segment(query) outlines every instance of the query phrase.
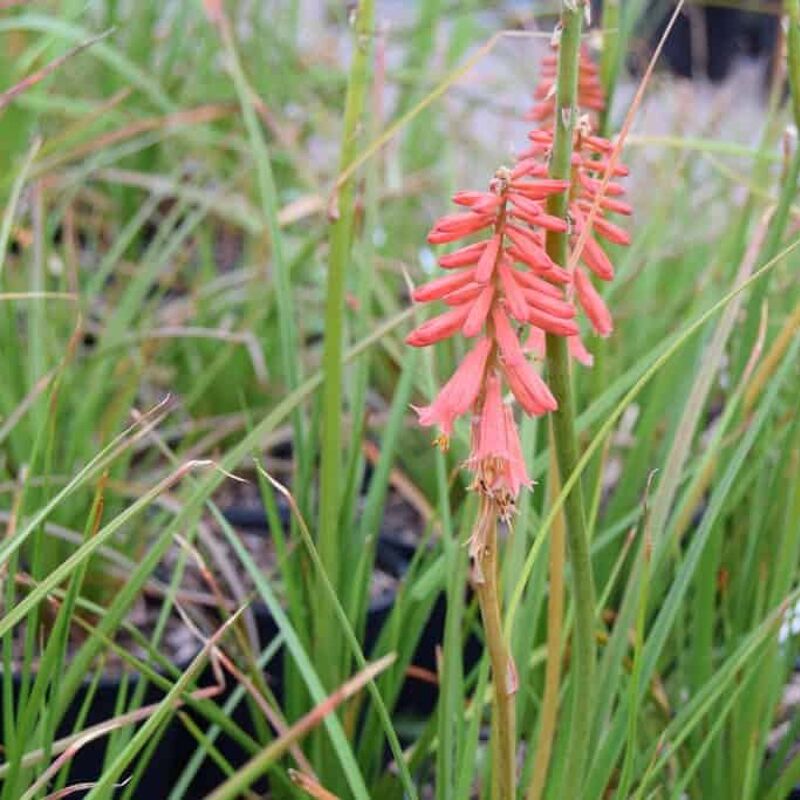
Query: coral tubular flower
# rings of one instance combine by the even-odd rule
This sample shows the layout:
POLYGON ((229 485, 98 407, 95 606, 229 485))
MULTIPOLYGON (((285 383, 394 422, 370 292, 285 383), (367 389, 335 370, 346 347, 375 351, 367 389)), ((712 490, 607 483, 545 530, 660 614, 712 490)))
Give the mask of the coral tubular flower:
POLYGON ((444 217, 439 220, 428 236, 428 242, 432 244, 441 244, 460 239, 469 234, 485 228, 492 223, 493 216, 490 214, 466 212, 459 214, 455 214, 444 217))
POLYGON ((497 501, 503 516, 509 516, 513 509, 513 503, 521 488, 531 484, 523 458, 517 429, 511 409, 503 403, 500 378, 491 372, 487 377, 485 395, 480 414, 474 418, 472 432, 473 443, 468 465, 475 475, 475 487, 480 493, 497 501))
POLYGON ((440 257, 437 261, 441 267, 447 269, 453 269, 477 264, 488 243, 486 242, 479 242, 464 247, 440 257))
POLYGON ((477 398, 483 383, 487 360, 493 345, 489 339, 483 337, 463 360, 455 372, 439 393, 431 405, 417 409, 420 423, 425 426, 438 425, 444 437, 450 437, 454 420, 468 411, 477 398))
POLYGON ((606 337, 610 335, 613 330, 613 322, 610 312, 589 278, 581 269, 577 268, 575 272, 575 289, 579 301, 593 327, 600 336, 606 337))
POLYGON ((505 465, 504 483, 510 487, 512 496, 516 497, 522 488, 529 488, 532 484, 525 463, 520 440, 511 407, 505 404, 503 411, 505 416, 507 441, 507 459, 505 465))
POLYGON ((462 328, 463 335, 467 337, 472 337, 477 335, 483 328, 493 302, 495 294, 495 289, 494 285, 490 283, 483 288, 472 305, 462 328))
POLYGON ((556 409, 558 405, 548 387, 535 371, 524 355, 524 351, 517 338, 506 315, 502 309, 496 309, 493 315, 493 320, 501 355, 501 366, 513 394, 525 411, 532 415, 540 415, 556 409))
POLYGON ((489 282, 492 276, 495 265, 498 259, 498 255, 502 239, 502 235, 495 235, 485 247, 476 267, 475 278, 478 283, 485 284, 489 282))
POLYGON ((465 270, 461 272, 441 277, 415 289, 412 295, 413 299, 418 302, 425 302, 437 299, 441 299, 455 291, 463 288, 474 281, 474 270, 465 270))
POLYGON ((588 367, 592 367, 594 363, 594 359, 592 355, 587 349, 580 336, 568 337, 567 342, 570 355, 576 360, 584 366, 588 367))

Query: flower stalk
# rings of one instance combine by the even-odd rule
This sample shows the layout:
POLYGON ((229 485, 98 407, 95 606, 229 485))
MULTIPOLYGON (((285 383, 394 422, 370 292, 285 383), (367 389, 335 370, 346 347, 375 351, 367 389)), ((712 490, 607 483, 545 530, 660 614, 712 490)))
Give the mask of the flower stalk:
MULTIPOLYGON (((594 619, 594 590, 583 496, 579 480, 565 500, 564 508, 567 526, 568 549, 571 563, 575 617, 573 640, 573 691, 566 771, 561 796, 578 798, 586 768, 592 720, 591 714, 595 664, 594 619)), ((583 5, 562 4, 553 147, 550 162, 550 178, 568 180, 572 170, 573 137, 577 119, 576 101, 583 5)), ((563 338, 548 334, 546 338, 548 381, 559 406, 551 416, 558 468, 562 483, 575 471, 578 458, 574 419, 575 415, 567 345, 563 338)), ((546 237, 546 252, 557 265, 565 266, 569 259, 569 235, 549 230, 546 237)), ((548 213, 556 217, 567 218, 570 197, 567 191, 548 197, 548 213)))
POLYGON ((475 581, 493 677, 493 797, 499 800, 513 800, 516 796, 516 745, 515 696, 518 688, 515 667, 503 632, 499 580, 498 538, 497 533, 497 515, 490 502, 484 499, 476 526, 483 529, 474 534, 483 544, 477 559, 476 568, 478 575, 475 581))
MULTIPOLYGON (((565 525, 563 513, 559 513, 552 526, 549 548, 549 582, 547 624, 547 656, 544 689, 534 763, 526 795, 526 800, 541 800, 544 794, 556 732, 560 698, 561 667, 563 654, 562 640, 564 607, 565 525)), ((555 501, 561 489, 559 481, 554 449, 551 442, 550 455, 550 468, 552 473, 548 488, 551 501, 555 501)))
POLYGON ((487 192, 459 192, 452 199, 469 211, 440 218, 427 237, 431 244, 448 244, 479 233, 484 239, 441 256, 438 263, 449 273, 415 289, 412 297, 419 302, 443 301, 449 309, 418 326, 405 340, 412 346, 424 347, 459 334, 472 341, 468 353, 431 404, 416 410, 421 424, 440 428, 435 443, 446 450, 457 417, 471 416, 472 448, 465 465, 473 474, 471 489, 480 497, 479 512, 470 542, 474 580, 481 610, 494 683, 492 755, 493 799, 512 800, 516 795, 516 737, 515 714, 516 672, 503 630, 498 561, 498 521, 511 522, 520 490, 531 485, 512 408, 503 397, 504 384, 527 415, 541 415, 556 408, 551 392, 526 357, 526 345, 521 344, 519 325, 531 324, 531 333, 550 331, 566 336, 577 336, 576 312, 564 293, 567 273, 554 265, 545 253, 543 231, 550 227, 566 231, 567 224, 546 214, 542 201, 550 194, 567 189, 567 182, 547 180, 543 164, 537 170, 525 165, 520 169, 499 168, 487 192))

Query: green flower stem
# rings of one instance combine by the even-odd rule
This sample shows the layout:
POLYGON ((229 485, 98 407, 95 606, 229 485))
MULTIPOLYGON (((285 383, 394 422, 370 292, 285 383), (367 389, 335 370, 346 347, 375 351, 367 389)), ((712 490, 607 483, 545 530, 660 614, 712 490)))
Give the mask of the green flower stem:
POLYGON ((787 43, 788 77, 791 93, 792 108, 795 124, 800 130, 800 0, 785 0, 785 12, 788 18, 787 43))
POLYGON ((499 583, 497 528, 497 511, 487 503, 482 503, 478 524, 482 530, 475 532, 483 541, 478 560, 480 577, 476 582, 477 591, 492 670, 493 694, 493 706, 492 745, 493 769, 492 776, 494 800, 515 800, 516 790, 515 672, 508 645, 503 632, 499 583))
MULTIPOLYGON (((586 773, 591 725, 595 660, 594 625, 594 591, 581 482, 577 482, 565 501, 568 546, 572 572, 574 607, 573 665, 571 721, 569 725, 569 741, 562 797, 579 798, 582 781, 586 773)), ((564 2, 561 16, 562 28, 559 52, 554 143, 550 166, 551 178, 570 179, 573 131, 577 115, 576 101, 580 39, 583 5, 573 6, 564 2)), ((574 402, 570 379, 568 350, 565 338, 547 334, 547 357, 549 384, 559 404, 558 410, 551 415, 557 461, 562 483, 566 481, 576 468, 578 457, 574 420, 574 402)), ((556 263, 564 266, 568 264, 569 245, 568 234, 549 231, 546 240, 547 252, 556 263)), ((548 205, 549 213, 566 219, 568 208, 568 193, 551 196, 548 205)))
MULTIPOLYGON (((330 582, 337 590, 341 583, 340 553, 342 548, 339 526, 342 494, 341 479, 344 473, 342 458, 342 436, 341 432, 345 285, 353 228, 355 193, 355 178, 351 176, 339 186, 333 199, 332 212, 335 216, 330 233, 330 252, 327 281, 323 359, 321 477, 318 534, 320 556, 330 582)), ((370 77, 369 62, 374 21, 374 0, 362 0, 357 9, 354 22, 355 44, 347 87, 340 159, 340 173, 348 168, 357 155, 360 129, 370 77)), ((341 638, 333 611, 323 590, 316 591, 317 604, 315 619, 317 626, 317 641, 320 647, 320 673, 326 688, 330 690, 339 685, 343 668, 341 638)))
MULTIPOLYGON (((539 717, 540 721, 533 768, 525 800, 541 800, 544 794, 557 728, 561 683, 561 668, 563 655, 562 638, 564 623, 564 597, 565 523, 563 513, 559 513, 553 523, 549 547, 549 583, 547 621, 547 656, 543 699, 539 717)), ((550 449, 550 460, 553 477, 547 481, 551 503, 555 501, 562 489, 557 477, 558 468, 555 458, 554 448, 550 449)))
POLYGON ((620 5, 620 0, 606 0, 603 4, 601 27, 603 31, 603 46, 600 67, 600 78, 605 94, 605 107, 600 113, 598 128, 600 135, 608 136, 609 132, 612 104, 621 60, 620 55, 621 36, 620 27, 621 22, 620 5))

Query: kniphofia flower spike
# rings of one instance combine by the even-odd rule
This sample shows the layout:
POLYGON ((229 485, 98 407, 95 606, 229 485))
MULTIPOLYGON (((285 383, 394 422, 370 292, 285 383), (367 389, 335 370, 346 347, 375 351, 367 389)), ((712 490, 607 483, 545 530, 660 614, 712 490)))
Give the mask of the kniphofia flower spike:
MULTIPOLYGON (((544 354, 546 334, 566 337, 572 357, 590 366, 592 358, 580 338, 576 317, 575 299, 598 334, 607 337, 614 327, 611 315, 588 273, 609 281, 615 268, 595 236, 617 244, 628 244, 628 234, 606 218, 608 213, 631 214, 630 206, 618 198, 625 190, 613 180, 602 186, 613 143, 594 134, 586 115, 576 127, 570 181, 549 179, 548 164, 554 138, 543 105, 537 115, 545 124, 529 133, 530 144, 512 169, 499 169, 486 192, 466 191, 455 194, 452 200, 465 210, 439 218, 427 237, 430 244, 449 244, 474 236, 478 239, 440 257, 438 263, 448 273, 414 290, 413 298, 420 303, 442 301, 448 309, 416 328, 405 340, 411 345, 422 347, 458 335, 475 341, 464 359, 430 405, 417 409, 421 425, 439 427, 438 445, 447 448, 456 418, 471 416, 472 446, 466 465, 474 474, 473 486, 506 519, 511 516, 519 489, 530 484, 511 407, 502 399, 505 385, 526 414, 536 417, 558 408, 554 396, 525 354, 544 354), (569 232, 573 248, 588 225, 580 256, 581 265, 572 273, 552 261, 545 250, 545 231, 569 232), (545 206, 548 196, 569 190, 568 220, 548 215, 545 206), (519 336, 528 328, 524 346, 519 336)), ((602 110, 603 98, 596 71, 586 51, 581 52, 579 100, 586 110, 602 110)), ((548 54, 542 67, 543 81, 536 93, 545 104, 550 102, 557 55, 548 54)), ((624 165, 614 165, 613 176, 628 174, 624 165)))
POLYGON ((452 200, 466 211, 442 217, 428 234, 430 244, 451 243, 477 233, 481 239, 440 257, 439 264, 449 273, 417 288, 412 295, 417 302, 442 301, 449 309, 419 326, 406 339, 413 346, 427 346, 457 334, 475 341, 465 358, 431 404, 417 410, 421 424, 440 427, 439 445, 446 448, 456 418, 469 414, 472 419, 472 451, 465 465, 474 473, 473 488, 494 501, 504 518, 511 515, 519 490, 530 483, 519 441, 519 436, 512 409, 503 401, 503 385, 507 387, 527 415, 541 415, 556 408, 555 398, 529 361, 519 340, 520 330, 524 325, 540 332, 574 337, 578 332, 574 309, 563 288, 570 283, 570 274, 552 262, 544 250, 544 230, 567 231, 567 222, 547 214, 542 203, 550 194, 568 189, 568 183, 542 177, 542 170, 513 170, 499 169, 486 192, 459 192, 452 200))

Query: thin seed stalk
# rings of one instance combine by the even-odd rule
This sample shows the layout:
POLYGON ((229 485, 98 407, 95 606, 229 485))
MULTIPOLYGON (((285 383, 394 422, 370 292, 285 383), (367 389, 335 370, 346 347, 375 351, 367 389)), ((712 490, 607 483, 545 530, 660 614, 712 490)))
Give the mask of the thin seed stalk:
MULTIPOLYGON (((347 265, 349 260, 354 216, 355 178, 351 176, 338 187, 333 204, 334 219, 330 234, 330 253, 327 278, 323 357, 321 480, 318 533, 319 537, 319 553, 327 575, 334 587, 339 588, 341 581, 340 542, 341 478, 343 474, 341 429, 345 290, 347 265)), ((374 25, 374 0, 362 0, 357 9, 354 23, 355 45, 348 81, 340 158, 340 173, 348 168, 357 155, 359 132, 370 78, 369 63, 371 37, 374 25)), ((319 662, 326 688, 331 689, 340 683, 340 673, 343 668, 336 619, 324 592, 318 591, 316 608, 317 638, 325 655, 319 662)))
MULTIPOLYGON (((566 498, 564 508, 567 527, 567 539, 573 582, 574 615, 573 654, 574 677, 568 749, 561 797, 579 798, 582 782, 586 771, 591 728, 595 662, 594 623, 594 590, 582 489, 579 480, 566 498)), ((562 29, 559 50, 554 141, 550 165, 550 177, 570 180, 573 133, 577 115, 576 104, 578 63, 583 5, 571 6, 564 2, 561 15, 562 29)), ((563 483, 575 470, 578 458, 574 419, 574 402, 570 378, 567 344, 565 338, 548 334, 546 338, 549 384, 558 402, 558 410, 550 415, 560 479, 563 483)), ((567 267, 569 252, 568 233, 547 231, 546 250, 555 263, 567 267)), ((567 219, 568 199, 567 192, 549 197, 548 213, 567 219)))
POLYGON ((516 796, 516 774, 515 673, 509 648, 503 632, 499 583, 497 528, 497 512, 489 500, 483 500, 478 523, 481 529, 475 533, 483 540, 477 560, 478 576, 476 583, 486 642, 491 661, 493 690, 492 763, 493 800, 513 800, 516 796))

